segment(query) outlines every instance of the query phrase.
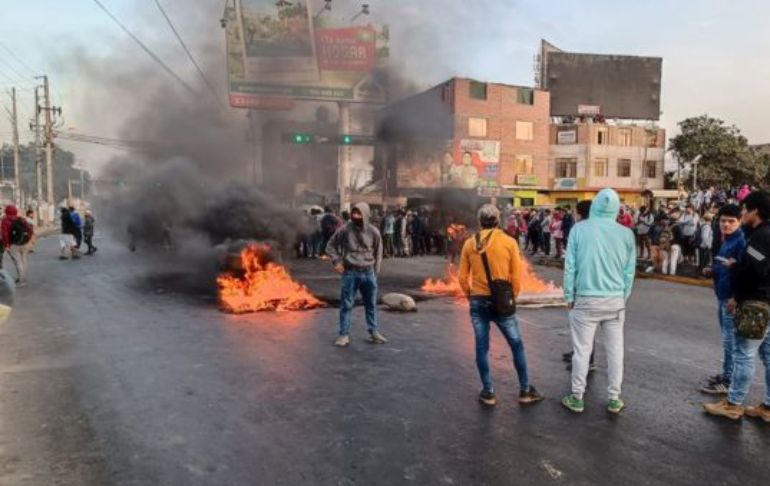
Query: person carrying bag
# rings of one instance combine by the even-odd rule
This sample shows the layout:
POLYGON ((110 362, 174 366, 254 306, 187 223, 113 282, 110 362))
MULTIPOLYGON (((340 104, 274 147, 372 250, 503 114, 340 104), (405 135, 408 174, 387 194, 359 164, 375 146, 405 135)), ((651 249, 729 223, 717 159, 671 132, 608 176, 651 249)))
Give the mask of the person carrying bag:
POLYGON ((504 335, 513 355, 513 363, 519 379, 519 403, 526 404, 540 401, 544 397, 529 382, 525 350, 516 315, 515 299, 521 288, 521 259, 517 242, 499 229, 500 213, 495 205, 487 204, 480 209, 478 215, 481 229, 475 238, 470 238, 463 244, 459 275, 460 284, 470 303, 470 313, 476 344, 476 362, 483 387, 478 400, 487 406, 494 406, 497 402, 492 381, 488 358, 490 325, 493 321, 504 335))

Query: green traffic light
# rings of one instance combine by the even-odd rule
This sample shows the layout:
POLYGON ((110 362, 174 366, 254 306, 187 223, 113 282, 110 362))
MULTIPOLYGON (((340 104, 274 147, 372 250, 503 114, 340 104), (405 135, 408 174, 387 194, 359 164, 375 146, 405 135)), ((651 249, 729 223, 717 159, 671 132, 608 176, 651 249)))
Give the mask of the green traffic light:
POLYGON ((296 134, 294 138, 295 143, 303 143, 303 135, 300 134, 296 134))

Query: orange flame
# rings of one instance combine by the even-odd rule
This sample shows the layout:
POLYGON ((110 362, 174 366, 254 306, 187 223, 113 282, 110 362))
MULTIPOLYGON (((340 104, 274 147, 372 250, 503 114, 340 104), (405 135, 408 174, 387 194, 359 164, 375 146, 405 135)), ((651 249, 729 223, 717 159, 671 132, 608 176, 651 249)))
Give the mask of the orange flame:
POLYGON ((294 281, 285 266, 271 262, 266 262, 266 256, 270 251, 270 246, 254 244, 244 248, 240 255, 241 263, 244 273, 242 277, 237 277, 227 274, 220 275, 217 279, 219 290, 219 297, 220 309, 226 312, 241 313, 264 311, 288 311, 312 309, 324 306, 324 303, 311 294, 306 287, 294 281))
MULTIPOLYGON (((422 291, 433 294, 463 297, 463 292, 460 285, 458 269, 451 264, 448 266, 442 279, 435 279, 427 278, 421 288, 422 291)), ((528 261, 524 258, 521 259, 522 269, 522 293, 527 294, 543 294, 559 292, 560 288, 556 286, 553 282, 546 282, 539 277, 537 275, 528 261)))

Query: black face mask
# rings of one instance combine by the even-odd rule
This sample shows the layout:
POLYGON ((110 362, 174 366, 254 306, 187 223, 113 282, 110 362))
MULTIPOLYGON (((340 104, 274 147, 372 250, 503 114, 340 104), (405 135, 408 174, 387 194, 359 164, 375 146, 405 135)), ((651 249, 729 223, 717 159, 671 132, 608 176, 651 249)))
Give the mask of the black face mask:
POLYGON ((364 224, 363 218, 352 218, 352 220, 353 224, 359 228, 363 228, 364 224))

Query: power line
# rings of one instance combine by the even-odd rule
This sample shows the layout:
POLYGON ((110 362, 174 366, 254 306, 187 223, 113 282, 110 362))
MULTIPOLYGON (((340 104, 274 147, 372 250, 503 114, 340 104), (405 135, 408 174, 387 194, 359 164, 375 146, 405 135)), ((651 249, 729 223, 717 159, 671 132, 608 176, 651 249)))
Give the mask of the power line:
POLYGON ((18 79, 23 80, 27 79, 28 77, 22 74, 12 65, 4 59, 0 57, 0 62, 1 62, 11 70, 18 78, 18 79))
POLYGON ((36 76, 40 73, 29 67, 29 65, 17 56, 12 50, 7 47, 4 43, 0 42, 0 46, 18 63, 28 71, 33 75, 31 76, 36 76))
POLYGON ((112 14, 100 0, 92 0, 135 42, 157 63, 172 77, 189 91, 194 94, 197 92, 188 84, 166 64, 146 45, 121 22, 116 16, 112 14))
POLYGON ((215 89, 206 76, 183 40, 169 16, 161 4, 159 0, 155 0, 155 3, 167 22, 170 28, 181 45, 191 62, 196 69, 211 93, 217 103, 221 102, 215 89))

